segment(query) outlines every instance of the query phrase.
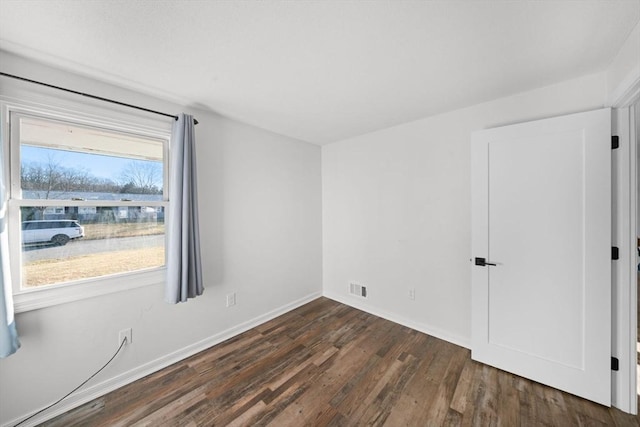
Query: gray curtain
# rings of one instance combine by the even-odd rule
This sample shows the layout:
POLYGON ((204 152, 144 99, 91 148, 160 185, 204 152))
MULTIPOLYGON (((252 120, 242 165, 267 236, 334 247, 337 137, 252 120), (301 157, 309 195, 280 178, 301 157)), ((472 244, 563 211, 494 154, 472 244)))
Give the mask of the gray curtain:
POLYGON ((7 196, 5 184, 5 167, 3 151, 4 144, 0 142, 0 249, 0 357, 4 358, 16 352, 20 346, 17 333, 14 316, 11 277, 9 266, 9 252, 7 230, 7 196))
POLYGON ((180 114, 173 126, 170 149, 170 171, 169 188, 170 194, 168 222, 168 235, 167 276, 165 298, 168 303, 186 302, 188 298, 193 298, 203 293, 198 212, 196 176, 195 145, 195 129, 193 116, 180 114))

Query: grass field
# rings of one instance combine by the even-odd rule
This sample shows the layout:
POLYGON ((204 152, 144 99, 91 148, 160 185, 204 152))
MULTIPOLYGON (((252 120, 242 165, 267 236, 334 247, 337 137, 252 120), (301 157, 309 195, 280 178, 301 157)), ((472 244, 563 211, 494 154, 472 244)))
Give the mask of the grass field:
POLYGON ((146 235, 153 235, 162 234, 165 232, 165 228, 164 224, 161 224, 149 222, 143 222, 141 223, 127 223, 105 224, 84 224, 85 234, 84 240, 103 239, 125 237, 132 237, 146 235))
MULTIPOLYGON (((155 267, 164 265, 165 260, 164 247, 153 247, 151 248, 104 252, 60 259, 56 258, 29 262, 23 266, 23 287, 33 287, 61 283, 73 280, 78 280, 155 267)), ((116 224, 84 224, 85 236, 82 240, 91 240, 143 236, 164 234, 165 230, 164 224, 150 223, 120 223, 116 224)))
POLYGON ((114 252, 92 254, 60 259, 51 259, 35 261, 23 266, 23 287, 33 287, 61 283, 73 280, 77 280, 142 269, 163 266, 165 261, 164 247, 153 247, 149 248, 125 250, 114 252))

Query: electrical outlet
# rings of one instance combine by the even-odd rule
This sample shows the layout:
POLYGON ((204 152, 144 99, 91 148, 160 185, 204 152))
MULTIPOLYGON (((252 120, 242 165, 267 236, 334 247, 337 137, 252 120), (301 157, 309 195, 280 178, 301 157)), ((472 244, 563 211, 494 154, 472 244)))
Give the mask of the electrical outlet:
POLYGON ((408 296, 410 300, 415 300, 415 288, 410 288, 408 291, 408 296))
POLYGON ((120 346, 122 342, 126 337, 126 341, 125 345, 128 345, 132 343, 132 328, 128 328, 123 330, 119 331, 118 346, 120 346))
POLYGON ((236 293, 234 292, 232 293, 227 295, 226 298, 226 307, 230 307, 236 305, 236 293))

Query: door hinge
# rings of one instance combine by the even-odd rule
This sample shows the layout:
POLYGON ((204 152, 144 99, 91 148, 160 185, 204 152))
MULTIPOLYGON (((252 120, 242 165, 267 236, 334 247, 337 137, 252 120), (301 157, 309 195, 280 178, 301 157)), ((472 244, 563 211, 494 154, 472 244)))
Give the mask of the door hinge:
POLYGON ((611 370, 614 371, 619 371, 619 362, 618 358, 614 357, 611 357, 611 370))
POLYGON ((612 251, 611 256, 612 256, 612 260, 618 260, 619 258, 619 248, 617 247, 611 247, 612 251))
POLYGON ((619 147, 619 136, 615 135, 611 137, 612 139, 612 149, 618 149, 619 147))

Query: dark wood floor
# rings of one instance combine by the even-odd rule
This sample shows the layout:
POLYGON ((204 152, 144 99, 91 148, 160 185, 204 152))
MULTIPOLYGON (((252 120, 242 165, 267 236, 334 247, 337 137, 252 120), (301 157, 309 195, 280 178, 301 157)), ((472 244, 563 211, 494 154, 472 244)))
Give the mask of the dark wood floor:
POLYGON ((416 426, 460 425, 465 426, 639 426, 637 418, 472 361, 468 350, 321 297, 306 305, 212 348, 113 392, 46 423, 47 426, 103 425, 170 426, 359 426, 363 425, 416 426))

